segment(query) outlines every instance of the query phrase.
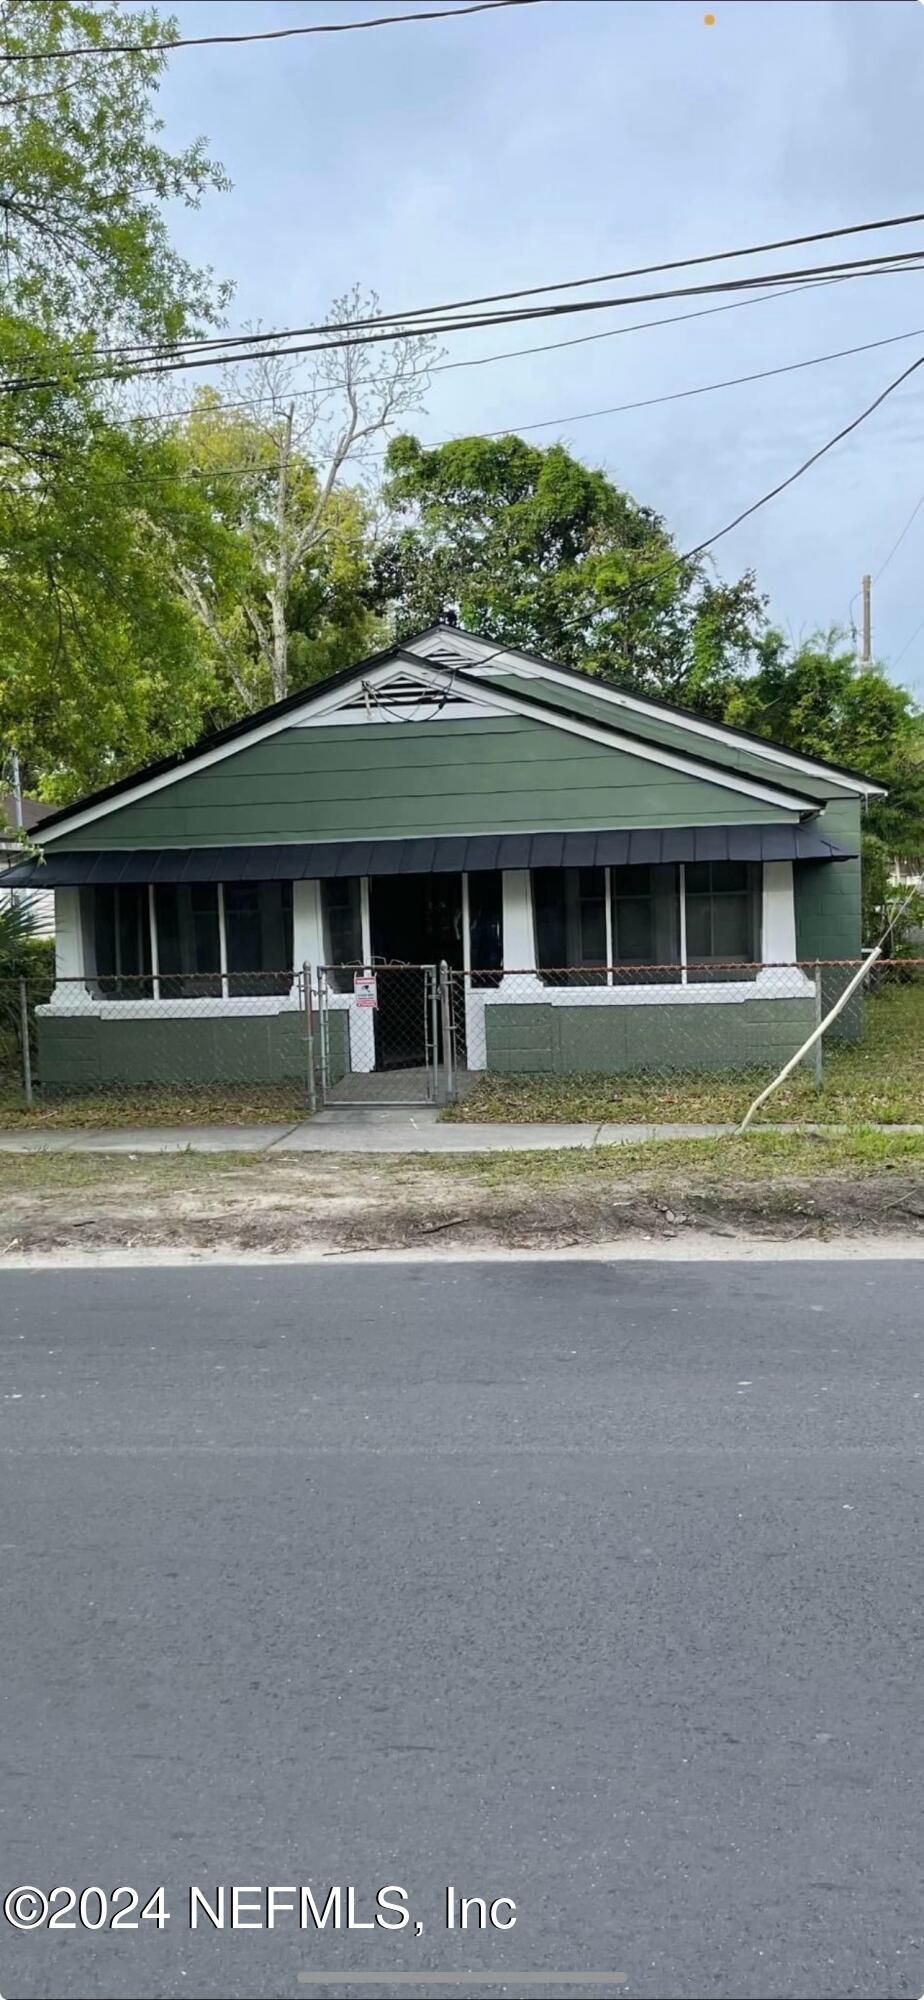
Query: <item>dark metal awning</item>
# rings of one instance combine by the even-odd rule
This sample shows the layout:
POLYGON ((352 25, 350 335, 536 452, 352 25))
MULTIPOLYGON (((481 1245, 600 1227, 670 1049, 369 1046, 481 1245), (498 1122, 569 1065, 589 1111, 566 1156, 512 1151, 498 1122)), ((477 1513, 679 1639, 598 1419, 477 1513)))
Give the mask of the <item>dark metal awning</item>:
POLYGON ((305 879, 351 876, 420 874, 505 869, 646 865, 685 861, 837 861, 852 858, 855 851, 838 846, 811 823, 546 833, 542 832, 300 844, 92 851, 50 850, 45 861, 27 860, 0 877, 0 887, 57 887, 93 884, 305 879))

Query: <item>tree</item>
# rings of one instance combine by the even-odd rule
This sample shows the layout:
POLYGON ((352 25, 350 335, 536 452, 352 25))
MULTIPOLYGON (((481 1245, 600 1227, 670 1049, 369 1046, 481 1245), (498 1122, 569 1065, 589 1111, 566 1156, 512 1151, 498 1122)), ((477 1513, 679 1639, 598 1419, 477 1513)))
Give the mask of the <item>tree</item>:
MULTIPOLYGON (((240 534, 240 560, 221 576, 179 564, 177 573, 184 596, 207 632, 242 708, 287 695, 296 677, 299 685, 355 658, 375 635, 369 567, 373 509, 360 480, 375 441, 386 436, 399 417, 419 405, 435 343, 424 333, 364 347, 359 341, 321 350, 308 369, 299 372, 273 354, 227 386, 227 405, 215 391, 202 392, 178 437, 219 518, 240 534)), ((374 317, 379 303, 354 289, 331 305, 331 322, 374 317)))
POLYGON ((198 708, 193 686, 197 632, 163 563, 156 520, 162 513, 181 541, 190 510, 176 483, 174 462, 122 421, 116 378, 124 342, 171 342, 198 332, 218 316, 228 293, 172 249, 162 211, 168 198, 197 203, 207 188, 225 184, 199 142, 177 154, 161 147, 154 99, 166 57, 151 44, 171 39, 177 28, 150 10, 136 13, 60 0, 21 0, 4 10, 0 40, 0 84, 4 121, 0 133, 0 548, 0 747, 18 742, 27 783, 57 797, 116 775, 156 745, 167 749, 198 708), (130 38, 138 45, 128 54, 39 60, 54 51, 130 38))
POLYGON ((772 738, 798 752, 875 777, 887 788, 887 798, 873 801, 867 812, 866 830, 883 842, 890 855, 920 856, 924 848, 924 717, 909 691, 891 682, 880 666, 862 667, 845 635, 836 630, 816 635, 793 651, 779 631, 771 630, 764 635, 758 671, 728 692, 724 719, 772 738))
MULTIPOLYGON (((201 330, 230 295, 227 287, 216 288, 209 273, 196 270, 171 247, 162 205, 173 198, 196 206, 207 188, 227 186, 222 170, 207 158, 202 139, 177 154, 162 148, 153 104, 167 55, 153 45, 172 41, 179 32, 176 22, 147 9, 126 14, 119 5, 87 5, 84 0, 17 0, 3 8, 0 48, 0 210, 3 216, 2 301, 4 315, 20 317, 27 331, 36 327, 52 343, 74 341, 74 359, 128 340, 171 341, 201 330), (128 54, 71 56, 49 61, 52 52, 130 40, 136 44, 128 54)), ((13 342, 2 340, 7 360, 13 342)))
POLYGON ((8 554, 0 579, 0 725, 8 745, 18 748, 26 787, 62 801, 189 741, 220 707, 220 691, 202 650, 198 628, 171 582, 163 543, 216 566, 228 559, 227 542, 193 485, 179 477, 176 455, 167 444, 144 441, 90 407, 47 477, 0 483, 0 546, 8 554))
POLYGON ((752 661, 764 622, 764 604, 749 573, 732 585, 713 581, 702 561, 680 561, 662 519, 613 484, 602 471, 585 468, 559 444, 540 449, 512 435, 497 439, 465 438, 428 450, 412 436, 399 436, 388 448, 385 496, 392 522, 375 563, 379 600, 390 607, 399 637, 436 620, 453 604, 465 625, 596 674, 717 713, 726 689, 752 661))

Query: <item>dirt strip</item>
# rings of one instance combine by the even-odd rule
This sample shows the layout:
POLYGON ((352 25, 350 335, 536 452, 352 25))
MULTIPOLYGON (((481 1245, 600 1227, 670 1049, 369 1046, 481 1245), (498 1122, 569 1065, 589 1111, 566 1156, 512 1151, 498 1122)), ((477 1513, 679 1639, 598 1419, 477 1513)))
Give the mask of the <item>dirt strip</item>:
POLYGON ((108 1186, 3 1189, 0 1257, 62 1250, 227 1249, 284 1254, 313 1247, 330 1251, 445 1245, 522 1248, 579 1246, 627 1238, 672 1240, 686 1231, 721 1236, 747 1235, 781 1240, 924 1233, 924 1183, 920 1175, 892 1173, 864 1176, 773 1177, 691 1186, 687 1176, 646 1185, 647 1176, 560 1179, 550 1185, 487 1184, 473 1177, 404 1164, 398 1173, 388 1162, 354 1171, 343 1161, 335 1174, 307 1167, 274 1180, 253 1165, 170 1186, 141 1174, 128 1183, 114 1174, 108 1186))

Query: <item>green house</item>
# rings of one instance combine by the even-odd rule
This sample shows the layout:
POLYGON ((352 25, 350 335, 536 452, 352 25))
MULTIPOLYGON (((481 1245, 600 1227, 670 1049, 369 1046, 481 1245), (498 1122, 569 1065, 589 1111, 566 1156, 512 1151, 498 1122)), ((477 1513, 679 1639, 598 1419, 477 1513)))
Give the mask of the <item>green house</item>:
POLYGON ((305 1074, 306 988, 324 1003, 327 1068, 338 1077, 424 1067, 446 1033, 401 967, 448 966, 453 997, 451 1043, 458 1070, 573 1071, 729 1067, 782 1060, 801 1045, 817 1017, 820 960, 831 991, 861 949, 859 848, 863 804, 882 790, 873 781, 447 624, 435 627, 45 818, 34 836, 43 856, 12 869, 3 884, 55 890, 56 988, 38 1018, 39 1066, 43 1084, 276 1079, 305 1074))

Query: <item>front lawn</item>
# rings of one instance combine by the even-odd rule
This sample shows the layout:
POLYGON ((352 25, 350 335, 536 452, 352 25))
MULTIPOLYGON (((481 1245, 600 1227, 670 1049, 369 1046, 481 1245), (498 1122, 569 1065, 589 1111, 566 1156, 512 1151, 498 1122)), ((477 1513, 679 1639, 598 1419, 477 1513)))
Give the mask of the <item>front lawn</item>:
MULTIPOLYGON (((619 1076, 575 1075, 562 1077, 486 1075, 444 1116, 459 1121, 636 1123, 637 1122, 736 1123, 775 1072, 757 1069, 719 1074, 652 1073, 619 1076)), ((924 980, 906 983, 890 983, 866 1000, 864 1041, 854 1045, 827 1038, 824 1057, 824 1079, 820 1089, 806 1066, 792 1075, 757 1114, 762 1123, 797 1121, 846 1124, 912 1124, 924 1122, 924 980)))

